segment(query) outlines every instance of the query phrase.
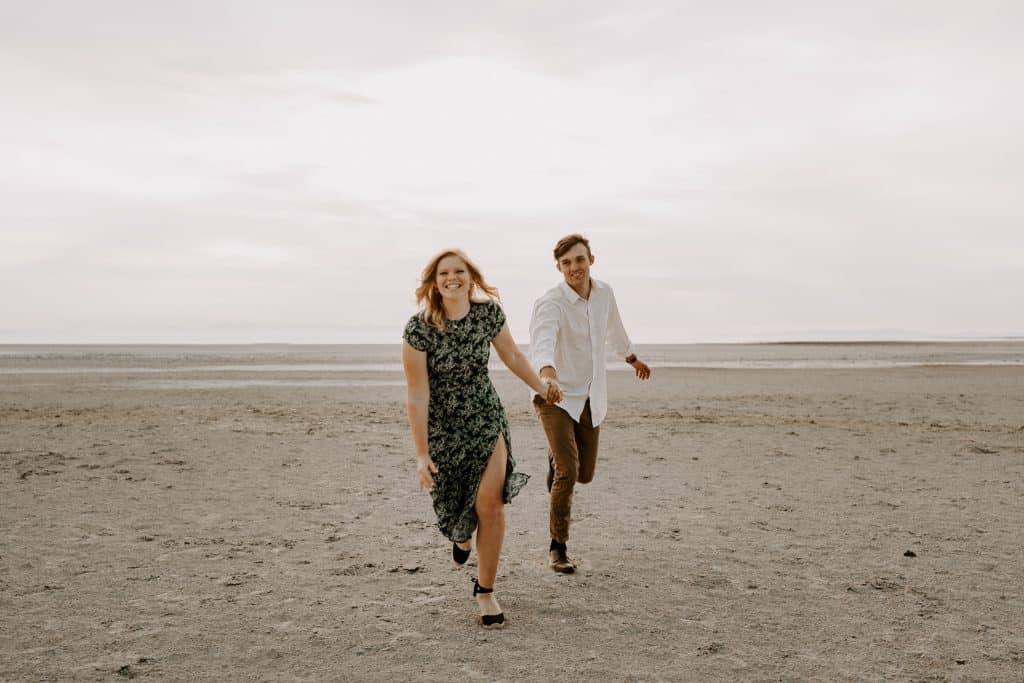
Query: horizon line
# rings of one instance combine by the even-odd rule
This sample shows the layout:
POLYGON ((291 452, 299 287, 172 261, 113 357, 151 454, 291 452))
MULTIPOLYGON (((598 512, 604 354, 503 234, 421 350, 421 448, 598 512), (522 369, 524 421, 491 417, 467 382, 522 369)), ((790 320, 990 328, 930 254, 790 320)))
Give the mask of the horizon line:
MULTIPOLYGON (((661 341, 633 343, 638 346, 743 345, 819 345, 952 343, 975 342, 1024 342, 1024 334, 1017 335, 969 336, 918 336, 896 337, 866 337, 862 338, 848 337, 825 338, 816 336, 751 340, 661 341)), ((215 342, 203 341, 60 341, 0 342, 0 347, 133 347, 202 346, 215 347, 322 346, 399 346, 402 342, 347 342, 325 341, 219 341, 215 342)), ((517 343, 521 346, 529 346, 529 343, 517 343)))

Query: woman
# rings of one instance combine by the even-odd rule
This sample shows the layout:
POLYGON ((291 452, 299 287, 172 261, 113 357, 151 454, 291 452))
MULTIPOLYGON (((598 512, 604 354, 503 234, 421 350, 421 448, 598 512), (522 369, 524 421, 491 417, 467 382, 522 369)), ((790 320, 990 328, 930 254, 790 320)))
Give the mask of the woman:
POLYGON ((488 375, 489 348, 492 343, 504 364, 530 387, 555 403, 561 399, 559 388, 542 380, 516 346, 497 298, 497 289, 487 284, 478 268, 461 250, 448 249, 435 256, 425 268, 416 295, 422 310, 411 318, 404 331, 403 361, 408 387, 408 414, 416 452, 419 487, 430 491, 441 532, 453 542, 452 557, 457 566, 466 563, 472 547, 471 536, 476 531, 479 579, 474 579, 474 592, 484 628, 504 627, 504 615, 493 593, 504 532, 504 503, 509 503, 525 484, 529 476, 515 471, 505 411, 488 375))

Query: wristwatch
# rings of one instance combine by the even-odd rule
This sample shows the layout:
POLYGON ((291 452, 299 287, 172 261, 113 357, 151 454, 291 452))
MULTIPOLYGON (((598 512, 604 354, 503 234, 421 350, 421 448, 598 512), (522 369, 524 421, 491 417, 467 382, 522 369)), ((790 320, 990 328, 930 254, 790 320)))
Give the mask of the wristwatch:
POLYGON ((631 364, 637 361, 638 359, 636 355, 637 354, 632 354, 626 358, 625 361, 627 364, 631 364))

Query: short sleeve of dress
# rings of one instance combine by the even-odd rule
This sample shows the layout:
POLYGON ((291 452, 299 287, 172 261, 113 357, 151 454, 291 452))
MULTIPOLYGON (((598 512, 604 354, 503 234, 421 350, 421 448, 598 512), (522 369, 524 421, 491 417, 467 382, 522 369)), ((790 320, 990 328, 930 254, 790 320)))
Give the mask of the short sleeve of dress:
POLYGON ((421 314, 415 314, 409 321, 406 326, 402 337, 415 349, 419 351, 427 351, 430 345, 429 332, 421 314))
POLYGON ((497 336, 506 322, 506 317, 503 310, 499 304, 495 303, 491 303, 490 308, 490 318, 491 328, 489 331, 489 335, 491 339, 497 336))

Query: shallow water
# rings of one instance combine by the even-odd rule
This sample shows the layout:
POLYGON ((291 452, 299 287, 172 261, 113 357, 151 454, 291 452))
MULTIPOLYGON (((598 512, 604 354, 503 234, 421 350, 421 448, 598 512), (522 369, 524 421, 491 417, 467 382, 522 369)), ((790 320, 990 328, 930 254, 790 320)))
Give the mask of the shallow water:
MULTIPOLYGON (((402 373, 400 344, 382 345, 254 345, 214 346, 133 345, 105 346, 0 346, 0 375, 61 374, 224 374, 318 373, 325 375, 345 375, 355 373, 402 373)), ((991 366, 1024 365, 1024 340, 1000 340, 996 341, 707 344, 637 345, 638 354, 652 367, 748 369, 824 369, 904 367, 938 365, 991 366)), ((608 368, 613 371, 629 371, 630 367, 611 357, 608 368)), ((492 353, 491 368, 503 371, 504 367, 492 353)))

